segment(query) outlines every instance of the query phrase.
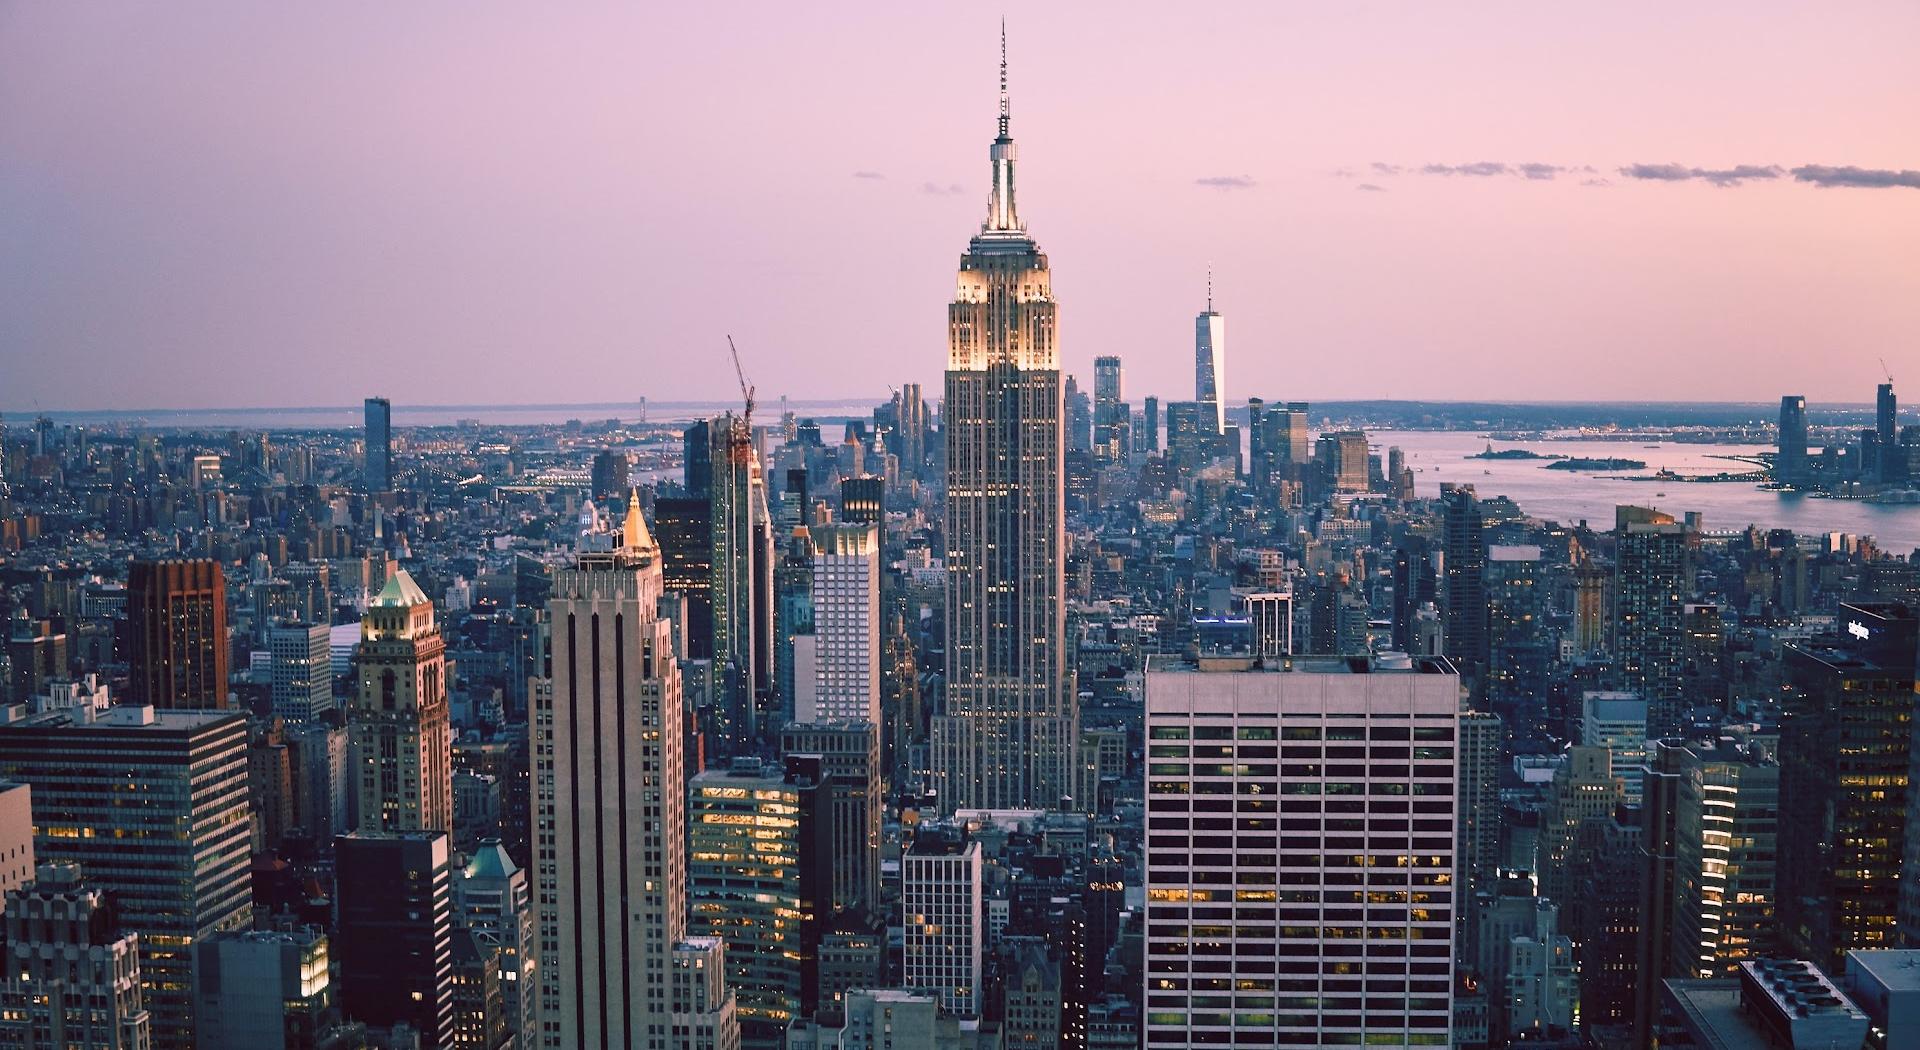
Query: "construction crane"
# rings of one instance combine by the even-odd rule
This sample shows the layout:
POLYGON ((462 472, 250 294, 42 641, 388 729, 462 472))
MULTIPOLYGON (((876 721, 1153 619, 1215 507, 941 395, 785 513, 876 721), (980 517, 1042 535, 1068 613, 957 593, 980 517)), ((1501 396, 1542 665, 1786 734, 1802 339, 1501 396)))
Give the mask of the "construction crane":
POLYGON ((1890 385, 1894 382, 1894 377, 1887 365, 1884 357, 1880 357, 1879 363, 1883 372, 1886 376, 1887 383, 1890 385))
POLYGON ((740 423, 730 429, 728 440, 730 458, 734 463, 744 465, 750 461, 752 448, 752 427, 751 418, 755 402, 755 388, 747 379, 734 342, 729 334, 727 339, 744 403, 744 410, 740 423))
POLYGON ((750 384, 744 372, 739 355, 730 334, 727 339, 744 403, 743 416, 747 426, 751 427, 751 417, 755 403, 755 387, 750 384))

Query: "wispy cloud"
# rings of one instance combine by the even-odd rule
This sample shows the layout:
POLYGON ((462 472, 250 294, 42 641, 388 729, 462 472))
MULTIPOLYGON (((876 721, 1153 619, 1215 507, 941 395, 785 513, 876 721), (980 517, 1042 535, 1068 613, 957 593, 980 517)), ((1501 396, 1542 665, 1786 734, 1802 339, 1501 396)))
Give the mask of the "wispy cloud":
POLYGON ((1444 164, 1428 164, 1419 169, 1421 174, 1429 175, 1487 177, 1508 174, 1510 170, 1508 165, 1502 162, 1482 161, 1456 165, 1444 164))
POLYGON ((1727 187, 1738 186, 1750 180, 1770 180, 1780 178, 1784 173, 1780 166, 1740 165, 1729 168, 1705 168, 1684 166, 1676 163, 1658 164, 1631 164, 1617 169, 1619 174, 1630 179, 1671 182, 1680 181, 1704 181, 1717 186, 1727 187))
POLYGON ((886 178, 885 174, 877 171, 867 170, 860 170, 852 173, 852 177, 856 179, 867 180, 883 180, 886 178))
POLYGON ((1518 162, 1484 161, 1461 163, 1429 163, 1418 165, 1405 165, 1376 161, 1371 163, 1370 168, 1375 175, 1389 177, 1406 175, 1483 178, 1507 176, 1534 181, 1551 181, 1563 175, 1591 174, 1595 171, 1592 167, 1559 165, 1540 162, 1518 162))
POLYGON ((1205 187, 1224 190, 1233 190, 1248 189, 1257 185, 1256 181, 1248 175, 1216 175, 1196 178, 1194 184, 1205 187))
POLYGON ((1372 183, 1361 183, 1356 186, 1356 190, 1368 192, 1386 192, 1385 187, 1372 183))
POLYGON ((922 184, 920 188, 922 193, 932 195, 957 195, 965 192, 965 187, 957 183, 941 185, 930 181, 922 184))
POLYGON ((1886 188, 1902 187, 1920 189, 1920 170, 1867 169, 1851 166, 1804 165, 1791 170, 1795 180, 1825 187, 1886 188))

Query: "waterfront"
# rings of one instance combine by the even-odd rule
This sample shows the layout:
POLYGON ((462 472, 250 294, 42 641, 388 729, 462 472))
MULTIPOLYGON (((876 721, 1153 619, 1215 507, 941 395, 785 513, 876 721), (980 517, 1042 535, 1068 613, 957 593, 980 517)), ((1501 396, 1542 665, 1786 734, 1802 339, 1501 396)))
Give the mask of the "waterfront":
POLYGON ((1506 495, 1531 516, 1568 523, 1585 520, 1594 528, 1611 528, 1615 505, 1628 504, 1654 507, 1679 517, 1689 511, 1701 512, 1709 531, 1737 530, 1751 524, 1812 534, 1838 532, 1873 536, 1883 550, 1906 555, 1920 548, 1920 505, 1886 505, 1768 490, 1747 482, 1628 481, 1618 475, 1649 475, 1663 468, 1687 475, 1756 470, 1751 463, 1725 458, 1771 452, 1770 446, 1660 443, 1657 448, 1616 441, 1549 440, 1493 443, 1495 449, 1523 448, 1546 455, 1581 457, 1626 457, 1646 461, 1645 470, 1598 472, 1548 470, 1548 460, 1472 459, 1489 445, 1486 434, 1466 431, 1376 431, 1368 435, 1383 457, 1389 446, 1400 446, 1415 474, 1416 495, 1425 498, 1436 496, 1440 482, 1471 483, 1481 496, 1506 495))

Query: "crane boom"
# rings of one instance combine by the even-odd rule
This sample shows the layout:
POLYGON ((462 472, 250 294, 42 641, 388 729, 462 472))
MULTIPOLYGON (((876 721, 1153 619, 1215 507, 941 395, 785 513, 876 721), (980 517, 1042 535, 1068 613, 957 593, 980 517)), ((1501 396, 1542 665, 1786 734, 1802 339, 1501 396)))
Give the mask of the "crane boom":
POLYGON ((744 372, 738 352, 730 333, 727 339, 744 403, 743 418, 750 429, 751 417, 755 402, 755 387, 750 384, 744 372))
POLYGON ((1886 377, 1888 383, 1891 384, 1894 382, 1894 377, 1887 365, 1884 357, 1880 357, 1879 362, 1882 370, 1886 377))

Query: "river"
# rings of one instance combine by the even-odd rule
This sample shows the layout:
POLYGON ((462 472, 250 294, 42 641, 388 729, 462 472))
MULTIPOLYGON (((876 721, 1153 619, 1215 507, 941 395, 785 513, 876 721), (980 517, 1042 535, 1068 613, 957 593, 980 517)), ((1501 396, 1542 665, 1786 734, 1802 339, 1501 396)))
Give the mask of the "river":
POLYGON ((1687 444, 1590 440, 1494 441, 1495 449, 1522 448, 1545 455, 1643 460, 1645 470, 1594 472, 1548 470, 1546 460, 1487 460, 1468 458, 1487 448, 1488 436, 1465 431, 1369 431, 1369 440, 1384 458, 1388 447, 1399 446, 1415 476, 1416 496, 1437 496, 1440 482, 1472 483, 1480 496, 1501 495, 1511 498, 1530 516, 1570 523, 1586 520, 1595 528, 1611 528, 1616 505, 1628 504, 1654 507, 1678 517, 1693 510, 1702 513, 1708 531, 1738 530, 1751 524, 1812 534, 1838 532, 1871 536, 1890 553, 1910 554, 1920 548, 1920 505, 1885 505, 1766 490, 1748 482, 1627 481, 1616 476, 1651 474, 1663 468, 1690 475, 1756 470, 1754 464, 1723 458, 1772 451, 1768 446, 1687 444))

